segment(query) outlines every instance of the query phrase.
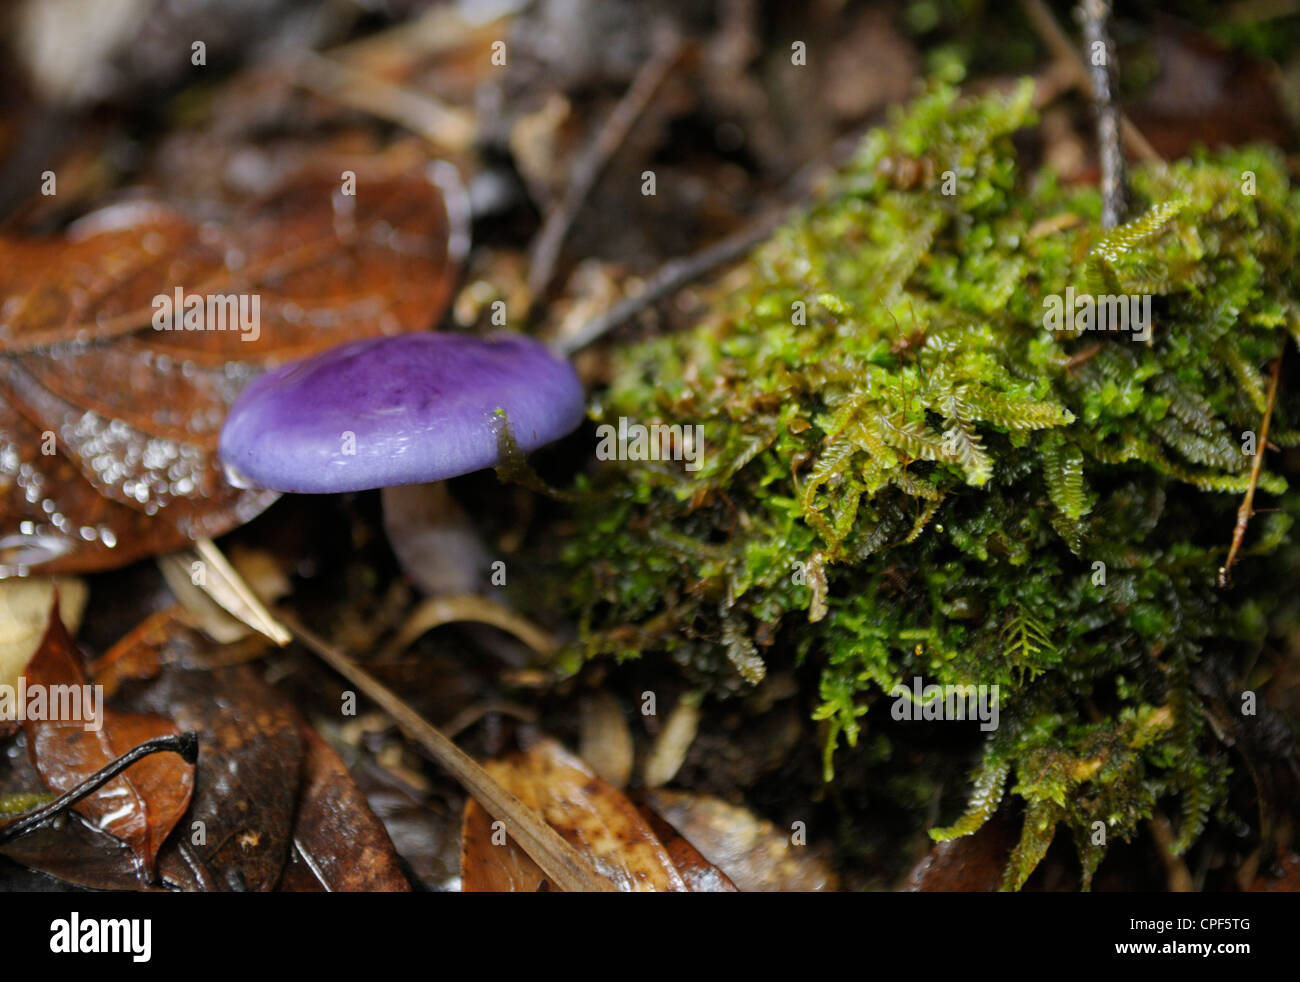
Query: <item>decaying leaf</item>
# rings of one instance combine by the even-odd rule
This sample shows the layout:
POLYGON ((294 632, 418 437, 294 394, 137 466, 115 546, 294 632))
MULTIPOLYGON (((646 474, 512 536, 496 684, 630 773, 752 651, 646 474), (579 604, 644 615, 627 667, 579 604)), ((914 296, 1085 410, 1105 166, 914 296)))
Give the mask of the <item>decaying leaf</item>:
MULTIPOLYGON (((131 708, 165 711, 200 736, 200 767, 179 774, 163 769, 139 774, 144 764, 177 756, 159 753, 127 769, 133 810, 122 812, 123 793, 111 783, 90 799, 89 822, 67 815, 4 846, 3 855, 69 882, 98 889, 138 889, 152 885, 137 877, 139 836, 156 856, 157 878, 167 888, 192 891, 241 890, 400 891, 410 888, 387 834, 338 756, 280 695, 245 665, 196 671, 180 665, 218 662, 224 652, 242 645, 216 647, 188 627, 173 607, 148 619, 95 665, 131 708), (120 812, 104 822, 102 814, 109 806, 120 812)), ((60 790, 90 769, 89 761, 121 752, 156 734, 150 727, 178 728, 154 716, 103 709, 105 738, 97 742, 66 725, 53 735, 30 725, 17 742, 30 746, 32 762, 13 758, 0 772, 0 793, 42 791, 45 784, 60 790)), ((82 679, 64 632, 60 649, 46 639, 28 680, 82 679)))
MULTIPOLYGON (((0 845, 0 855, 29 869, 57 879, 51 880, 35 879, 45 890, 71 886, 102 890, 139 890, 144 887, 138 875, 138 864, 129 846, 105 832, 98 831, 73 811, 50 823, 0 845)), ((31 762, 25 737, 20 731, 8 746, 6 765, 0 768, 0 795, 50 793, 31 762)))
POLYGON ((0 684, 12 684, 34 654, 46 630, 56 591, 59 599, 59 616, 74 632, 80 621, 87 597, 86 585, 80 580, 69 577, 58 578, 34 577, 0 582, 0 684))
POLYGON ((464 235, 457 206, 449 206, 443 194, 460 195, 446 166, 412 172, 361 160, 354 166, 355 194, 345 194, 338 170, 305 170, 221 222, 198 221, 158 203, 137 201, 106 208, 78 221, 64 238, 52 241, 0 240, 0 530, 0 573, 85 571, 112 567, 227 531, 266 508, 274 494, 231 487, 214 459, 215 442, 226 411, 243 386, 264 368, 357 338, 427 329, 448 304, 464 235), (159 316, 180 294, 179 317, 191 309, 191 297, 229 297, 238 302, 204 330, 198 318, 171 331, 159 316), (236 319, 240 297, 247 320, 236 319))
MULTIPOLYGON (((305 750, 303 782, 292 830, 294 853, 311 871, 320 888, 330 892, 352 892, 365 891, 404 892, 411 888, 399 866, 392 843, 381 822, 372 812, 341 759, 311 727, 303 722, 300 732, 305 750)), ((286 889, 282 878, 280 889, 286 889)))
POLYGON ((90 671, 96 683, 104 686, 106 697, 111 698, 125 682, 154 678, 165 666, 206 671, 247 662, 263 654, 269 645, 262 636, 253 634, 228 644, 219 644, 197 628, 191 612, 178 606, 170 606, 154 613, 134 627, 101 656, 91 662, 90 671))
MULTIPOLYGON (((31 759, 43 782, 59 794, 72 788, 99 769, 147 739, 181 732, 174 724, 159 716, 119 712, 83 699, 87 681, 73 643, 57 615, 53 615, 38 650, 23 672, 29 692, 40 685, 50 701, 57 686, 76 693, 81 711, 69 714, 60 710, 56 719, 28 719, 23 723, 31 759)), ((175 753, 159 753, 140 761, 73 807, 97 827, 130 845, 146 881, 155 879, 157 854, 164 840, 187 809, 194 784, 194 768, 175 753)))
POLYGON ((664 844, 674 864, 682 876, 691 892, 737 892, 738 888, 722 870, 712 864, 690 843, 650 808, 642 806, 640 812, 655 833, 664 844))
POLYGON ((133 695, 133 708, 168 708, 180 727, 197 732, 200 738, 200 766, 184 833, 168 843, 158 860, 161 873, 168 882, 192 889, 266 892, 275 889, 288 855, 304 750, 297 720, 291 707, 247 665, 206 672, 165 668, 154 681, 133 695))
MULTIPOLYGON (((669 854, 630 800, 555 741, 543 739, 526 752, 484 765, 491 775, 522 802, 539 813, 562 836, 590 858, 597 871, 625 892, 686 892, 690 890, 669 854)), ((488 816, 472 802, 466 809, 462 858, 464 889, 535 889, 545 877, 509 850, 516 848, 505 829, 494 830, 488 816)))
POLYGON ((1016 838, 1014 830, 1003 814, 996 814, 974 833, 934 844, 910 872, 904 889, 914 892, 991 892, 997 890, 1016 838))
POLYGON ((776 891, 832 891, 838 888, 836 877, 826 859, 813 847, 792 845, 791 835, 744 809, 712 797, 681 792, 657 790, 647 793, 647 804, 692 844, 709 861, 721 869, 741 891, 771 892, 776 891))
POLYGON ((545 874, 512 839, 505 835, 503 824, 496 822, 472 797, 466 803, 462 825, 461 870, 461 888, 463 892, 536 892, 548 882, 545 874))

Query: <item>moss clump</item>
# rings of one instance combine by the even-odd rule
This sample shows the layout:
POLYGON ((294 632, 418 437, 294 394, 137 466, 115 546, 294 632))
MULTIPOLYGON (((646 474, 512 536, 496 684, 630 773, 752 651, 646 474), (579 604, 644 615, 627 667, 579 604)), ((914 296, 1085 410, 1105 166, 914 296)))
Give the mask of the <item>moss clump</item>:
MULTIPOLYGON (((1192 677, 1200 661, 1257 650, 1267 630, 1269 594, 1216 589, 1238 499, 1250 480, 1242 433, 1260 428, 1270 364, 1300 325, 1294 282, 1300 195, 1290 189, 1280 158, 1269 150, 1239 150, 1133 173, 1137 218, 1108 234, 1098 227, 1098 194, 1018 171, 1011 135, 1031 121, 1029 85, 1008 96, 962 101, 949 88, 933 88, 887 128, 871 133, 823 200, 764 246, 726 284, 705 324, 620 353, 616 376, 595 409, 601 422, 703 424, 703 466, 693 473, 674 460, 607 462, 582 479, 577 534, 566 544, 570 602, 581 615, 583 656, 669 654, 696 675, 733 690, 762 678, 768 658, 813 660, 821 669, 819 719, 826 722, 826 778, 838 749, 857 745, 870 705, 917 675, 937 684, 999 684, 1001 724, 985 741, 968 813, 936 838, 973 832, 1009 790, 1025 802, 1024 832, 1007 871, 1007 886, 1022 885, 1063 823, 1074 834, 1088 883, 1109 840, 1129 837, 1159 802, 1175 811, 1176 851, 1188 848, 1223 795, 1228 762, 1206 725, 1192 677), (1043 298, 1076 293, 1154 295, 1151 341, 1047 331, 1043 298)), ((1254 519, 1244 566, 1287 540, 1290 498, 1282 510, 1254 519)), ((1272 414, 1272 442, 1294 446, 1294 410, 1284 396, 1272 414)), ((1265 470, 1260 493, 1283 493, 1285 480, 1265 470)))

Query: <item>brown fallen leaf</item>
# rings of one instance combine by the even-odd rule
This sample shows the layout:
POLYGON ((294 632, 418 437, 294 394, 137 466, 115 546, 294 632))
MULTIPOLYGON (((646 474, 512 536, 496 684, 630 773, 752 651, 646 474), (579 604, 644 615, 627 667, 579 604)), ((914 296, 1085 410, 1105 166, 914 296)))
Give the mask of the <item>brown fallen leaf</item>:
MULTIPOLYGON (((302 787, 292 829, 293 855, 311 871, 318 888, 330 892, 408 892, 411 886, 401 870, 391 840, 352 779, 345 764, 313 728, 302 721, 300 731, 305 749, 302 787)), ((302 883, 298 877, 291 875, 289 883, 302 883)), ((287 885, 283 876, 279 888, 285 890, 287 885)))
MULTIPOLYGON (((670 855, 633 804, 625 796, 554 740, 542 739, 524 753, 484 764, 486 771, 591 860, 597 871, 625 892, 689 892, 689 888, 670 855)), ((466 808, 462 854, 462 884, 464 890, 535 890, 546 877, 513 845, 508 828, 493 829, 490 819, 471 799, 466 808)))
POLYGON ((403 864, 403 869, 419 887, 432 892, 447 892, 459 889, 461 875, 460 854, 463 808, 454 812, 444 806, 440 796, 413 788, 403 779, 368 754, 358 760, 351 772, 368 805, 382 822, 403 864))
POLYGON ((170 635, 177 627, 177 608, 169 607, 152 614, 134 628, 103 655, 91 662, 90 670, 97 683, 104 686, 105 697, 112 697, 124 681, 152 678, 162 669, 161 653, 170 635))
POLYGON ((648 807, 642 806, 639 811, 664 845, 691 892, 738 892, 738 888, 722 870, 712 864, 689 842, 648 807))
POLYGON ((768 821, 757 818, 747 810, 708 796, 659 789, 646 792, 646 803, 700 852, 706 859, 725 873, 741 892, 789 892, 832 891, 838 888, 837 879, 830 865, 817 849, 805 846, 792 846, 790 835, 768 821))
POLYGON ((316 872, 298 850, 296 846, 291 846, 288 858, 275 892, 290 893, 323 893, 328 891, 316 872))
POLYGON ((535 892, 548 882, 544 873, 522 849, 505 834, 503 825, 498 826, 491 817, 472 797, 466 800, 462 826, 461 865, 461 892, 535 892))
POLYGON ((63 239, 50 241, 0 239, 0 482, 0 575, 107 569, 227 531, 263 510, 275 495, 230 486, 215 460, 216 439, 226 411, 245 384, 267 367, 353 339, 427 329, 449 303, 464 233, 442 193, 453 179, 446 167, 414 170, 362 159, 347 169, 356 174, 356 196, 343 194, 339 170, 305 169, 221 221, 195 220, 156 202, 136 201, 103 209, 75 223, 63 239), (258 330, 152 330, 155 296, 173 298, 178 289, 186 295, 247 295, 259 298, 258 330))
POLYGON ((247 662, 265 653, 269 644, 259 635, 250 635, 233 643, 219 644, 198 630, 187 611, 177 606, 169 606, 150 615, 124 635, 100 657, 92 661, 89 668, 95 682, 104 686, 106 698, 111 698, 125 682, 154 678, 166 665, 178 668, 209 670, 247 662))
POLYGON ((123 693, 125 704, 134 709, 167 709, 182 728, 200 734, 200 763, 191 806, 184 818, 181 834, 168 841, 159 855, 159 868, 164 880, 182 889, 267 892, 277 887, 289 853, 304 750, 294 709, 247 665, 206 672, 165 667, 152 682, 123 693))
MULTIPOLYGON (((34 654, 47 627, 51 607, 57 594, 61 619, 75 634, 89 593, 83 580, 71 577, 33 577, 24 579, 12 579, 0 583, 0 684, 14 685, 18 675, 34 654)), ((0 722, 0 733, 6 725, 0 722)))
MULTIPOLYGON (((219 667, 220 660, 244 644, 217 646, 199 636, 171 607, 144 621, 96 664, 131 709, 164 709, 199 734, 201 761, 188 809, 158 853, 157 867, 167 888, 189 891, 250 890, 393 891, 410 889, 392 843, 343 763, 286 700, 246 665, 219 667)), ((140 889, 129 848, 75 817, 61 819, 11 842, 1 851, 17 861, 71 883, 102 889, 140 889)), ((12 760, 8 766, 0 759, 0 793, 45 790, 29 762, 12 760)))
MULTIPOLYGON (((124 842, 96 829, 75 813, 71 813, 0 846, 0 854, 29 869, 45 873, 67 884, 98 890, 132 891, 144 888, 138 874, 138 864, 132 851, 124 842)), ((20 732, 9 749, 6 765, 0 768, 0 794, 49 792, 29 759, 25 735, 20 732)))
POLYGON ((1004 815, 999 813, 973 834, 934 844, 910 872, 904 889, 909 892, 992 892, 998 889, 1016 837, 1014 830, 1004 815))
MULTIPOLYGON (((161 753, 140 761, 73 807, 101 830, 128 844, 135 855, 142 877, 149 882, 156 880, 156 858, 161 845, 189 805, 194 783, 194 767, 174 753, 161 753)), ((144 741, 159 736, 180 734, 180 728, 160 716, 124 713, 106 707, 86 706, 83 700, 81 717, 25 721, 24 728, 31 760, 45 785, 59 793, 68 791, 96 771, 144 741)), ((53 614, 36 654, 23 672, 29 692, 40 685, 52 701, 55 686, 74 686, 79 694, 87 681, 73 643, 57 614, 53 614)))
POLYGON ((1300 853, 1294 851, 1288 852, 1279 851, 1274 864, 1268 869, 1260 873, 1249 886, 1248 892, 1300 892, 1300 853))

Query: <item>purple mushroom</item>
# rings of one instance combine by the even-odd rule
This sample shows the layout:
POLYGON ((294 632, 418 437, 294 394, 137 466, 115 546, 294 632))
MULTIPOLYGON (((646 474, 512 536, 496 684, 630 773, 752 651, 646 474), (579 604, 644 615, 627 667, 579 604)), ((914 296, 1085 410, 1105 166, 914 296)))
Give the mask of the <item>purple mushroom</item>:
POLYGON ((506 422, 519 448, 528 452, 572 432, 584 416, 584 394, 574 369, 533 339, 511 334, 482 338, 453 333, 420 333, 354 342, 268 372, 251 383, 232 406, 220 435, 218 454, 239 482, 284 492, 331 493, 436 481, 497 465, 502 425, 506 422))

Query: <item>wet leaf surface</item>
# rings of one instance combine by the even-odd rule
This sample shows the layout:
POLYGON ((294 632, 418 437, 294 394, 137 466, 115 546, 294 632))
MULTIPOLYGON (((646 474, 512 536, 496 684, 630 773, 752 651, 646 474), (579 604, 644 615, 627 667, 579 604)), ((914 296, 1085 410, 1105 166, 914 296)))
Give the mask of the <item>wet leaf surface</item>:
MULTIPOLYGON (((392 843, 382 823, 374 815, 341 759, 311 727, 304 723, 299 729, 305 749, 302 787, 292 830, 293 856, 309 869, 320 888, 330 892, 351 891, 404 892, 411 888, 399 866, 392 843)), ((297 882, 297 870, 292 863, 285 871, 291 882, 297 882)), ((287 888, 283 878, 279 889, 287 888)))
POLYGON ((352 773, 369 806, 382 821, 396 850, 419 885, 425 889, 442 892, 456 889, 461 876, 460 849, 462 826, 460 800, 456 799, 454 811, 430 801, 428 795, 418 796, 397 779, 370 760, 362 759, 352 773))
POLYGON ((1003 814, 996 814, 976 832, 933 845, 929 851, 910 872, 904 890, 916 892, 990 892, 998 889, 1016 837, 1015 831, 1003 814))
MULTIPOLYGON (((128 844, 134 854, 146 882, 155 880, 157 851, 188 806, 194 786, 194 768, 175 753, 159 753, 142 760, 73 806, 97 828, 128 844)), ((86 706, 83 701, 82 711, 59 719, 27 720, 24 724, 31 759, 44 784, 58 794, 68 790, 137 745, 155 737, 181 733, 180 728, 161 716, 121 712, 107 707, 86 706)), ((74 645, 58 617, 53 616, 38 651, 24 671, 29 690, 41 685, 52 700, 55 686, 75 686, 78 697, 87 681, 74 645)))
POLYGON ((737 892, 738 888, 722 870, 712 864, 690 843, 651 809, 643 806, 639 812, 664 845, 691 892, 737 892))
POLYGON ((361 160, 346 167, 356 174, 356 196, 341 193, 341 171, 305 170, 220 220, 197 220, 154 201, 136 201, 107 207, 78 221, 62 239, 42 241, 0 239, 0 448, 0 529, 0 575, 30 568, 46 572, 109 568, 234 528, 266 507, 275 495, 231 487, 214 459, 215 441, 227 409, 244 385, 266 367, 357 338, 430 328, 449 301, 455 272, 452 220, 438 182, 451 180, 449 173, 361 160), (185 295, 243 295, 259 299, 256 329, 154 330, 155 296, 174 298, 178 289, 185 295))
MULTIPOLYGON (((546 822, 591 859, 598 872, 626 892, 652 891, 687 892, 689 888, 665 848, 632 803, 625 796, 557 742, 543 738, 526 752, 484 765, 491 775, 525 804, 539 812, 546 822)), ((513 841, 499 834, 493 838, 490 818, 471 801, 466 810, 462 856, 464 890, 491 889, 536 890, 532 861, 512 854, 513 841)))
POLYGON ((686 839, 709 861, 722 870, 740 891, 830 891, 838 888, 837 880, 829 864, 819 851, 809 846, 791 845, 791 835, 746 810, 715 798, 683 792, 656 790, 646 793, 647 804, 686 839))
POLYGON ((304 750, 297 719, 287 702, 246 665, 207 672, 169 668, 136 693, 125 694, 129 705, 140 708, 168 707, 180 727, 200 733, 200 759, 192 804, 181 835, 169 842, 159 858, 160 871, 169 884, 209 890, 270 891, 276 886, 288 855, 296 797, 304 750))
MULTIPOLYGON (((102 664, 115 675, 123 703, 134 709, 167 708, 183 727, 200 733, 200 755, 189 806, 156 856, 161 887, 189 891, 405 891, 411 888, 390 839, 340 758, 275 689, 247 665, 200 670, 180 668, 170 659, 211 658, 218 647, 206 644, 182 623, 169 617, 152 618, 125 639, 124 656, 102 664)), ((68 882, 97 889, 142 889, 132 849, 74 816, 66 816, 10 843, 2 852, 16 862, 68 882)), ((7 760, 0 764, 0 793, 46 790, 26 754, 26 739, 21 736, 7 747, 7 760)), ((108 720, 143 718, 109 709, 108 720)))
POLYGON ((509 838, 482 807, 472 798, 466 801, 462 828, 461 863, 461 892, 536 892, 548 882, 544 873, 513 840, 509 838))
MULTIPOLYGON (((90 889, 113 890, 140 890, 143 886, 137 872, 138 864, 130 847, 110 835, 96 831, 74 812, 0 847, 0 855, 26 868, 7 870, 8 864, 0 865, 0 881, 13 884, 12 889, 59 890, 71 885, 90 889)), ((20 733, 0 757, 0 794, 48 791, 29 758, 26 737, 20 733)))

